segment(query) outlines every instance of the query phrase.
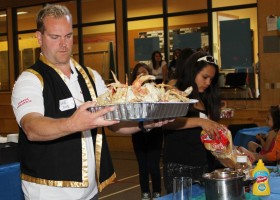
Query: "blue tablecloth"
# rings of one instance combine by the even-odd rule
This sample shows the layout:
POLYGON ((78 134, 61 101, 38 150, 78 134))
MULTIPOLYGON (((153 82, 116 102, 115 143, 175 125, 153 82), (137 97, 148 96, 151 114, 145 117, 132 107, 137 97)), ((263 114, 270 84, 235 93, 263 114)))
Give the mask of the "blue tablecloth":
MULTIPOLYGON (((269 184, 270 182, 271 195, 267 196, 260 197, 253 195, 250 193, 245 193, 245 196, 246 200, 280 200, 280 175, 279 175, 274 172, 273 171, 270 175, 269 184)), ((192 200, 206 200, 204 192, 204 187, 197 184, 194 184, 192 188, 192 200)), ((172 200, 173 196, 173 194, 169 194, 159 198, 158 200, 172 200)))
POLYGON ((23 193, 21 188, 20 169, 20 165, 17 161, 17 163, 12 163, 1 165, 0 166, 0 199, 3 200, 23 200, 24 198, 23 193))
POLYGON ((248 128, 239 130, 236 134, 233 142, 235 146, 242 146, 246 148, 248 148, 247 145, 249 141, 256 141, 256 135, 260 133, 264 133, 265 134, 269 132, 270 128, 266 126, 262 126, 264 127, 260 127, 248 128))

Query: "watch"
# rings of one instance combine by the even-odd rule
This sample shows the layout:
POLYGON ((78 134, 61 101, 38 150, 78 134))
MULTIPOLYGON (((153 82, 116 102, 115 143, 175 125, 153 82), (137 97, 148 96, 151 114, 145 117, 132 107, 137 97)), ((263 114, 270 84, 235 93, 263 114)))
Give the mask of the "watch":
POLYGON ((146 133, 152 130, 153 129, 148 129, 144 128, 144 122, 142 121, 141 120, 138 124, 138 126, 142 132, 146 133))

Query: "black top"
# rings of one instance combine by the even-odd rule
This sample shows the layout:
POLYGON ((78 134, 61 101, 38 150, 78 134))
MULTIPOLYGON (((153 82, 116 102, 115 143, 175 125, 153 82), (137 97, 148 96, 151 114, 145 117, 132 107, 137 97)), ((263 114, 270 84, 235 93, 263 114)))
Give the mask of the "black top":
MULTIPOLYGON (((203 128, 198 127, 192 128, 180 130, 164 130, 164 146, 163 150, 164 154, 164 163, 168 163, 172 162, 182 164, 193 166, 198 166, 207 165, 209 156, 211 156, 209 151, 206 150, 202 142, 201 143, 200 134, 203 128)), ((187 117, 199 117, 200 112, 204 113, 205 111, 198 110, 194 108, 188 112, 187 117)))

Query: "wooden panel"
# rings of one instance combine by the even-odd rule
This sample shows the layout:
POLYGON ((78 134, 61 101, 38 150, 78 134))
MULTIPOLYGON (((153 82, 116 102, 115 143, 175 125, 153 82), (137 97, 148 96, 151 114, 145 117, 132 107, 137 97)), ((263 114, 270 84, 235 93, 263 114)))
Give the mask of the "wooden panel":
POLYGON ((0 133, 1 135, 5 135, 11 133, 18 133, 18 127, 17 123, 15 119, 11 119, 5 118, 7 119, 0 119, 0 133))
POLYGON ((254 123, 258 125, 259 126, 266 126, 266 119, 268 112, 268 110, 253 110, 235 109, 234 112, 234 117, 229 119, 221 119, 220 122, 222 124, 228 125, 233 124, 243 124, 254 123))
POLYGON ((11 105, 3 105, 1 106, 0 107, 0 119, 3 118, 15 118, 12 107, 11 105))

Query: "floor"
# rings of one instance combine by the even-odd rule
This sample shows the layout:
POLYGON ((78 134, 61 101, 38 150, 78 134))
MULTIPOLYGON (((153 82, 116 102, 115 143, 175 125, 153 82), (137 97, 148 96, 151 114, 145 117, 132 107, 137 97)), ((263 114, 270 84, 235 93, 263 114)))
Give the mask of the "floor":
MULTIPOLYGON (((100 193, 99 194, 99 200, 139 200, 141 199, 141 194, 139 182, 139 178, 137 162, 134 153, 120 152, 111 152, 111 154, 116 174, 117 174, 117 178, 114 183, 108 186, 100 193)), ((162 195, 164 195, 165 194, 163 184, 162 182, 162 195)))

